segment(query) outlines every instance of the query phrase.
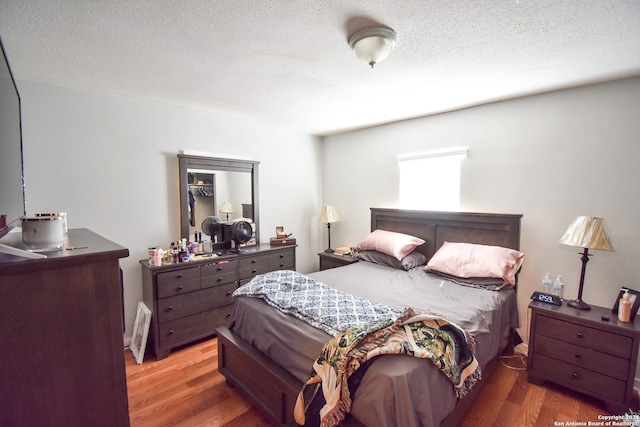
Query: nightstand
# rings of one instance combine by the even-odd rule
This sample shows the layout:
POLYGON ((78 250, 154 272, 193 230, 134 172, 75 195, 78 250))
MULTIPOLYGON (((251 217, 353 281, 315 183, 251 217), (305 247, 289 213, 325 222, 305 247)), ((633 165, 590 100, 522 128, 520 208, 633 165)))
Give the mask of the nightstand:
POLYGON ((623 414, 632 407, 633 388, 640 337, 640 324, 619 322, 615 313, 609 308, 593 306, 587 311, 577 310, 566 305, 556 306, 536 301, 532 301, 529 305, 531 312, 531 322, 528 349, 528 381, 539 385, 546 381, 553 382, 604 401, 608 410, 615 414, 623 414), (609 315, 609 321, 602 321, 602 315, 609 315))
POLYGON ((323 252, 318 254, 320 263, 320 271, 347 265, 358 262, 358 258, 350 256, 337 255, 330 253, 323 252))

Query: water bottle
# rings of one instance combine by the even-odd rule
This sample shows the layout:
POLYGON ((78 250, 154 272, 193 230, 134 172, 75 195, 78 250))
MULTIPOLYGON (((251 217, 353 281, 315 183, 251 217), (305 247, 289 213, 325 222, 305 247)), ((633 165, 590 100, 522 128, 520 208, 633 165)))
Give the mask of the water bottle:
POLYGON ((556 279, 553 283, 553 291, 554 295, 556 295, 561 299, 563 299, 564 291, 564 284, 562 281, 562 276, 558 275, 556 279))
POLYGON ((550 276, 550 273, 545 273, 545 275, 543 279, 542 280, 542 292, 548 294, 552 294, 553 292, 553 282, 550 276))

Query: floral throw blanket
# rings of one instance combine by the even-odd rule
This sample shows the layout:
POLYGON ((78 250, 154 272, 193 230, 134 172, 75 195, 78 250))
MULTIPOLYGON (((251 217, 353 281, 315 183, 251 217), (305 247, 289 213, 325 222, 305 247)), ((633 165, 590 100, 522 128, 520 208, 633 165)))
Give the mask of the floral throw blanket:
POLYGON ((395 320, 380 320, 351 328, 331 339, 323 348, 314 364, 309 377, 298 397, 294 411, 294 418, 299 425, 314 426, 338 426, 351 408, 351 397, 370 360, 378 355, 389 354, 401 354, 428 359, 450 379, 458 398, 464 397, 481 377, 481 371, 474 354, 474 341, 463 329, 439 316, 428 314, 416 314, 408 307, 402 315, 395 320))

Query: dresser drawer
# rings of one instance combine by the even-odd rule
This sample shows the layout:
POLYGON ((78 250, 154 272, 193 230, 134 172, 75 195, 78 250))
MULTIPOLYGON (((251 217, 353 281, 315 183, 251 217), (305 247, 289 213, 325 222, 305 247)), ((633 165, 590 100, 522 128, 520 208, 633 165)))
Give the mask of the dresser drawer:
POLYGON ((597 394, 612 400, 623 401, 625 397, 626 382, 604 375, 567 363, 556 360, 540 354, 537 354, 533 360, 532 369, 547 376, 553 377, 556 382, 576 388, 581 389, 592 395, 597 394))
POLYGON ((228 262, 222 262, 213 264, 209 264, 202 267, 201 276, 201 288, 206 288, 224 285, 232 283, 237 283, 237 261, 235 260, 228 262))
POLYGON ((629 359, 633 348, 633 341, 631 337, 620 335, 549 317, 542 315, 537 316, 536 333, 574 344, 587 347, 613 355, 629 359))
POLYGON ((201 277, 205 277, 218 275, 232 272, 235 273, 238 265, 237 260, 233 260, 229 261, 223 261, 216 263, 208 264, 201 266, 201 277))
POLYGON ((164 298, 184 294, 184 293, 196 291, 200 289, 200 280, 199 279, 195 280, 185 281, 162 283, 158 283, 157 290, 158 298, 164 298))
POLYGON ((604 374, 625 381, 627 380, 629 365, 629 360, 607 354, 584 347, 550 338, 544 335, 536 334, 534 352, 590 370, 604 374))
POLYGON ((253 268, 257 266, 262 266, 267 267, 269 259, 267 255, 255 255, 257 256, 252 256, 240 259, 239 264, 239 269, 242 270, 253 268))
POLYGON ((289 250, 285 251, 282 251, 275 253, 269 255, 269 270, 271 271, 287 269, 294 269, 294 254, 293 250, 289 250))
POLYGON ((229 284, 237 284, 237 274, 234 270, 233 272, 231 272, 208 276, 201 279, 201 286, 203 289, 213 287, 221 286, 229 284))
POLYGON ((162 323, 223 306, 233 304, 233 299, 232 294, 236 287, 236 282, 214 287, 182 295, 158 300, 158 322, 162 323))
POLYGON ((160 288, 161 285, 168 284, 200 279, 200 267, 193 267, 191 268, 186 268, 170 272, 160 273, 157 276, 157 283, 160 288))
POLYGON ((201 337, 214 334, 217 327, 227 325, 233 308, 233 304, 227 306, 221 307, 162 324, 159 327, 159 347, 172 347, 192 341, 201 337))
POLYGON ((246 279, 250 279, 257 275, 263 274, 269 271, 267 262, 259 264, 257 264, 251 267, 243 269, 240 269, 239 276, 240 280, 246 279))

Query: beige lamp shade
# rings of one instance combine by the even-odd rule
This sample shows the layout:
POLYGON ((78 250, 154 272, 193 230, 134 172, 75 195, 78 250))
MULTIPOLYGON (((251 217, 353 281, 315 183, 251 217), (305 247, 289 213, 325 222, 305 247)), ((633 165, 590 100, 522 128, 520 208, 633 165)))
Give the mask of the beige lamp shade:
POLYGON ((219 212, 221 213, 232 214, 234 213, 233 207, 232 207, 231 203, 227 202, 225 202, 219 212))
POLYGON ((320 223, 334 223, 340 221, 340 218, 337 213, 334 207, 330 205, 326 205, 322 207, 322 211, 320 217, 318 221, 320 223))
POLYGON ((583 216, 578 216, 569 226, 559 243, 570 246, 609 251, 615 251, 605 227, 604 221, 602 218, 583 216))

